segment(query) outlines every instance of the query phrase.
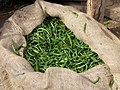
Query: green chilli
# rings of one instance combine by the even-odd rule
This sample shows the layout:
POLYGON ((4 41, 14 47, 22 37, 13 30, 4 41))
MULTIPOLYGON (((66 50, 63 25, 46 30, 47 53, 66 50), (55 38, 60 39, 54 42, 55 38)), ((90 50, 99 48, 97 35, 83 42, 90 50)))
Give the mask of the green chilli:
MULTIPOLYGON (((47 68, 50 67, 60 67, 67 68, 74 71, 78 73, 83 72, 97 65, 102 64, 103 64, 103 62, 98 56, 95 52, 92 52, 88 45, 87 45, 83 42, 77 39, 73 33, 67 28, 59 18, 55 18, 49 17, 45 19, 43 23, 35 28, 32 33, 31 33, 25 37, 27 42, 27 45, 24 51, 24 58, 29 61, 31 65, 34 69, 34 70, 38 72, 39 71, 44 73, 47 68)), ((87 26, 86 22, 83 29, 85 33, 86 31, 86 24, 87 26)), ((13 49, 16 54, 19 54, 17 53, 13 44, 13 49)), ((74 14, 78 15, 75 13, 74 13, 74 14)), ((97 79, 96 83, 98 81, 97 79)))
POLYGON ((109 85, 112 90, 113 83, 114 85, 114 80, 112 80, 114 79, 110 80, 109 85))
POLYGON ((85 34, 86 32, 87 22, 86 24, 85 22, 83 30, 85 34))
POLYGON ((18 46, 16 46, 14 41, 12 41, 12 49, 15 54, 20 56, 19 50, 21 49, 22 45, 18 46))
POLYGON ((98 77, 97 80, 91 82, 94 84, 98 83, 100 81, 100 77, 98 77))

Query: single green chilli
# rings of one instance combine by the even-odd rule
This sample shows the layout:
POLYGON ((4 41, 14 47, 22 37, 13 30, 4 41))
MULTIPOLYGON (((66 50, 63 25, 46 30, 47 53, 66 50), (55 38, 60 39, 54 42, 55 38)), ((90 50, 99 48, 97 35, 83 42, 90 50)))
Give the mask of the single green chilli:
MULTIPOLYGON (((88 45, 87 45, 76 38, 74 34, 67 28, 59 18, 54 17, 49 17, 45 19, 43 23, 35 28, 32 33, 26 36, 27 45, 24 51, 24 57, 31 65, 34 69, 36 71, 42 72, 44 73, 47 68, 50 67, 61 67, 69 69, 74 71, 78 73, 83 72, 97 65, 105 63, 98 57, 98 55, 94 52, 92 52, 88 45)), ((84 29, 85 32, 86 27, 86 23, 84 29)))
POLYGON ((16 46, 14 41, 12 41, 12 49, 15 54, 20 56, 19 50, 21 49, 22 45, 21 45, 17 47, 16 46))
POLYGON ((91 82, 94 84, 95 84, 99 82, 100 81, 100 77, 99 77, 94 81, 91 82))
POLYGON ((110 80, 109 85, 112 90, 113 83, 114 85, 114 80, 112 80, 114 79, 110 80))
POLYGON ((86 24, 85 22, 83 30, 85 34, 86 32, 87 22, 86 24))
POLYGON ((71 12, 78 17, 79 16, 78 13, 74 12, 71 12))

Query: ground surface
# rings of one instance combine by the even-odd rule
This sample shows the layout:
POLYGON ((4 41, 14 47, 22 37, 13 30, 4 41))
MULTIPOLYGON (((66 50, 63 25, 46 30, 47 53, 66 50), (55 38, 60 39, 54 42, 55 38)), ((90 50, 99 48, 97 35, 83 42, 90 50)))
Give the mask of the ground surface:
POLYGON ((110 23, 107 25, 106 26, 108 29, 120 39, 120 22, 112 21, 111 19, 111 23, 110 23))
POLYGON ((6 19, 7 20, 13 13, 14 12, 10 10, 8 11, 0 9, 0 27, 2 27, 6 19))

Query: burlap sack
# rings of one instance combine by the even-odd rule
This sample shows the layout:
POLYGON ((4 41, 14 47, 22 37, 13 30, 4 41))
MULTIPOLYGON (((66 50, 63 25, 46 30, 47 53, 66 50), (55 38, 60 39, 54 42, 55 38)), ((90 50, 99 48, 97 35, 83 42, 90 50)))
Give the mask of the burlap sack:
MULTIPOLYGON (((101 24, 96 21, 92 18, 85 14, 80 12, 75 9, 71 7, 54 4, 39 0, 33 4, 23 8, 15 12, 14 15, 9 18, 1 29, 0 44, 0 90, 120 90, 120 41, 110 32, 101 24), (26 46, 26 42, 24 36, 29 34, 36 26, 43 22, 43 21, 47 16, 58 17, 62 18, 61 19, 69 29, 73 31, 77 38, 83 41, 90 46, 91 49, 96 52, 105 63, 105 65, 100 65, 93 68, 85 72, 80 74, 70 70, 64 68, 54 67, 48 68, 45 73, 35 72, 28 62, 23 57, 19 56, 18 56, 13 52, 11 46, 13 40, 17 45, 21 45, 26 46), (84 24, 87 23, 86 31, 83 30, 84 24), (96 83, 93 82, 99 78, 99 81, 96 83), (114 81, 113 85, 110 83, 113 79, 114 81)), ((21 49, 21 53, 22 51, 24 49, 21 49)))

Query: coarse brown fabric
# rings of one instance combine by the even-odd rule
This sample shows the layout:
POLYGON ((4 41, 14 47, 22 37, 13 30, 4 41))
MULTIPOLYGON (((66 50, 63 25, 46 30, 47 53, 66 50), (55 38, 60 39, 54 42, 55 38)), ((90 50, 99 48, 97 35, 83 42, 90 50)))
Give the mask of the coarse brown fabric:
MULTIPOLYGON (((0 90, 89 90, 120 90, 120 40, 109 31, 101 24, 94 20, 94 19, 83 13, 78 11, 72 7, 55 4, 47 2, 41 0, 37 0, 34 4, 28 6, 21 9, 17 11, 9 18, 1 29, 0 44, 0 90), (67 27, 75 34, 77 38, 83 41, 90 46, 91 49, 96 52, 99 56, 105 63, 104 65, 99 65, 85 72, 81 73, 77 73, 73 71, 63 68, 55 67, 51 67, 47 69, 45 73, 35 72, 28 62, 21 56, 17 56, 13 51, 11 46, 13 40, 16 44, 17 45, 21 45, 26 46, 26 41, 24 37, 24 36, 29 34, 35 27, 43 22, 43 21, 47 16, 58 17, 62 20, 67 27), (83 30, 85 23, 87 24, 86 29, 86 31, 83 30), (110 83, 113 79, 114 81, 113 85, 110 86, 110 83), (99 81, 96 83, 93 82, 99 78, 99 81)), ((23 53, 22 51, 21 49, 21 53, 23 53)))

